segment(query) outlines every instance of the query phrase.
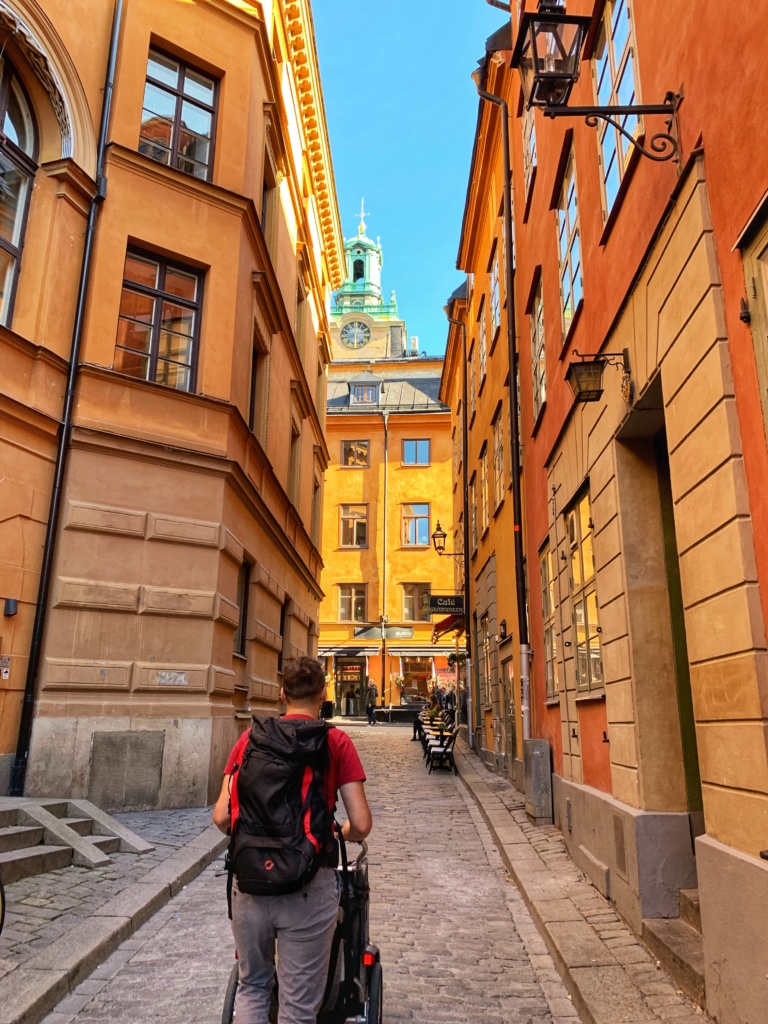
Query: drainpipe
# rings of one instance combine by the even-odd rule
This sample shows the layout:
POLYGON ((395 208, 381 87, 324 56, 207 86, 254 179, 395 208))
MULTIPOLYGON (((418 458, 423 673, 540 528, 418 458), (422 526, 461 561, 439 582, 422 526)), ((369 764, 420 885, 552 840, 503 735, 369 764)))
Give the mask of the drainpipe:
POLYGON ((44 636, 55 546, 67 461, 73 426, 73 416, 86 302, 89 284, 95 229, 99 209, 106 197, 107 181, 104 173, 107 139, 116 66, 119 35, 122 18, 123 0, 116 0, 109 49, 97 149, 96 193, 90 203, 78 291, 68 375, 54 473, 54 477, 41 568, 41 572, 23 701, 16 755, 12 770, 10 792, 12 796, 22 796, 24 792, 41 654, 44 636))
MULTIPOLYGON (((386 609, 387 532, 388 488, 388 411, 381 411, 384 431, 384 469, 383 492, 383 522, 382 539, 383 551, 381 577, 382 578, 381 621, 382 644, 381 651, 381 696, 383 702, 386 692, 386 624, 387 620, 386 609)), ((389 701, 389 720, 391 724, 391 686, 390 684, 389 701)))
POLYGON ((450 306, 445 306, 445 311, 449 323, 460 327, 462 334, 462 358, 463 362, 462 385, 462 439, 463 531, 464 570, 463 575, 464 598, 467 692, 468 744, 470 749, 474 749, 474 698, 473 689, 474 679, 472 670, 471 649, 469 559, 469 507, 467 463, 468 459, 468 428, 467 405, 468 392, 467 375, 467 342, 466 323, 450 316, 450 306))
POLYGON ((530 653, 526 602, 525 561, 522 528, 521 482, 519 460, 520 436, 517 394, 517 380, 518 362, 515 338, 515 318, 513 252, 514 247, 511 199, 511 174, 509 140, 509 114, 506 100, 482 89, 476 81, 478 94, 482 99, 500 107, 502 126, 502 142, 504 162, 504 222, 507 245, 506 271, 508 355, 510 368, 509 381, 509 394, 511 445, 510 457, 512 482, 516 592, 520 654, 521 682, 521 704, 523 739, 531 739, 530 674, 530 653))

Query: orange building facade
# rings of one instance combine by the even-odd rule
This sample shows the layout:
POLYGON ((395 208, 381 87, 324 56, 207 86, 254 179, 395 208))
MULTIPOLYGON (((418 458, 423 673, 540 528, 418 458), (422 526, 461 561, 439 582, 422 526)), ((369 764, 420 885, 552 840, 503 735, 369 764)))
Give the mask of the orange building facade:
MULTIPOLYGON (((532 736, 550 741, 554 817, 577 864, 655 950, 680 939, 701 951, 688 988, 722 1024, 761 1020, 768 1000, 762 950, 768 892, 768 726, 766 628, 768 565, 766 554, 766 285, 768 157, 759 145, 760 41, 767 25, 757 5, 726 13, 721 4, 572 0, 567 11, 590 19, 580 74, 569 104, 661 103, 667 91, 683 93, 675 124, 680 160, 654 164, 604 121, 592 129, 580 117, 549 119, 527 108, 509 59, 528 3, 515 5, 511 26, 487 41, 479 86, 508 102, 514 206, 514 293, 499 300, 514 310, 519 374, 526 567, 532 666, 532 736), (613 357, 593 402, 576 401, 565 376, 574 362, 603 354, 613 357), (690 890, 699 890, 701 934, 678 916, 690 890)), ((459 261, 468 278, 467 295, 483 291, 500 222, 504 159, 498 110, 481 102, 459 261)), ((626 126, 637 138, 665 130, 663 117, 649 115, 626 126)), ((471 338, 477 333, 477 301, 453 306, 471 338)), ((508 399, 503 369, 489 377, 497 402, 508 399)), ((454 365, 462 331, 452 328, 446 365, 454 365)), ((514 567, 507 561, 503 579, 511 590, 514 567)), ((454 423, 461 421, 454 387, 454 423)), ((470 460, 481 450, 470 440, 470 460)))
POLYGON ((377 685, 379 706, 400 708, 425 698, 437 684, 456 685, 456 651, 456 629, 433 638, 433 627, 448 619, 445 614, 430 614, 429 600, 456 593, 454 558, 437 555, 431 536, 439 524, 452 535, 451 470, 451 429, 449 409, 438 400, 443 360, 418 354, 418 338, 408 341, 394 293, 386 303, 381 294, 382 247, 366 237, 363 213, 358 234, 345 241, 347 272, 345 284, 335 297, 331 323, 332 362, 329 367, 327 422, 329 461, 325 490, 322 586, 326 596, 321 607, 319 653, 326 658, 330 692, 337 714, 363 715, 368 678, 377 685))
POLYGON ((277 710, 282 660, 295 654, 317 652, 322 488, 325 465, 325 368, 330 356, 327 307, 342 274, 343 251, 309 5, 197 0, 180 8, 173 0, 130 0, 114 9, 102 3, 20 0, 0 4, 7 156, 15 168, 16 206, 4 198, 3 257, 7 270, 0 334, 0 589, 5 605, 1 638, 0 747, 3 791, 23 783, 27 794, 86 796, 105 807, 186 806, 211 802, 227 752, 251 710, 277 710), (64 395, 78 319, 82 326, 57 530, 46 543, 64 395), (29 667, 44 551, 51 554, 50 583, 38 659, 29 667), (99 152, 99 125, 111 39, 116 56, 104 145, 99 152), (97 204, 88 273, 81 282, 84 239, 94 196, 97 204), (19 726, 24 692, 35 708, 30 741, 19 726))

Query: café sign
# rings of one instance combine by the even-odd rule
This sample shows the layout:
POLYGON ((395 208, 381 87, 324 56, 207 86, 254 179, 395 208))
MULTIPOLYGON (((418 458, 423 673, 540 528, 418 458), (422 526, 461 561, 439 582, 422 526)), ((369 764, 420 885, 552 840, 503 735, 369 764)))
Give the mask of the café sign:
POLYGON ((434 615, 438 614, 443 615, 464 615, 464 599, 463 595, 438 595, 430 594, 429 599, 429 614, 434 615))

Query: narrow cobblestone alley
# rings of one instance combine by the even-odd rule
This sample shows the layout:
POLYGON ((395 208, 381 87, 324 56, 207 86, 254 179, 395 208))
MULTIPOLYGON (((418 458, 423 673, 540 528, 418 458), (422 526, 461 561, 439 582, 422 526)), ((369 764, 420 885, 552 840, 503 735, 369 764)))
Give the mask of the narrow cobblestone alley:
MULTIPOLYGON (((375 824, 370 840, 370 872, 372 888, 372 938, 381 946, 385 980, 385 1024, 410 1021, 420 1024, 579 1024, 579 1020, 542 941, 515 887, 509 882, 488 830, 460 782, 446 773, 427 775, 418 744, 410 743, 410 728, 350 728, 365 765, 375 824)), ((219 861, 183 890, 46 1017, 43 1024, 134 1024, 162 1020, 169 1024, 207 1024, 218 1021, 233 954, 219 861)))

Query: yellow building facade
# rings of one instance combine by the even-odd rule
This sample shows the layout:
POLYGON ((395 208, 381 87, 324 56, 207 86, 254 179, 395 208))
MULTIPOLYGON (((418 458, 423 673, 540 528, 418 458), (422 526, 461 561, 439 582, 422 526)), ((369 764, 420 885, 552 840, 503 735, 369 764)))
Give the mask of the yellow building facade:
POLYGON ((327 453, 324 431, 329 298, 342 279, 343 251, 309 3, 262 4, 208 0, 130 0, 115 7, 92 0, 0 3, 6 116, 9 156, 17 170, 17 211, 5 206, 7 267, 0 333, 0 589, 6 612, 0 632, 0 791, 86 796, 106 807, 185 806, 210 802, 229 748, 242 727, 235 714, 276 708, 283 659, 317 650, 322 489, 327 453), (68 381, 72 400, 63 464, 59 433, 68 381), (103 92, 112 96, 102 145, 98 142, 103 92), (94 225, 87 273, 81 273, 87 225, 94 225), (21 721, 22 703, 35 710, 30 740, 21 721), (69 373, 73 336, 81 342, 75 372, 69 373), (112 43, 116 60, 104 91, 112 43), (39 584, 49 559, 48 592, 39 584))
POLYGON ((361 714, 368 677, 377 685, 380 705, 397 707, 426 696, 436 682, 452 683, 456 667, 449 667, 448 656, 456 651, 451 632, 433 641, 433 627, 445 616, 429 612, 429 599, 455 594, 454 559, 437 554, 431 540, 438 523, 452 536, 452 464, 450 410, 438 400, 442 360, 418 355, 418 339, 407 339, 394 294, 383 303, 380 287, 382 260, 381 247, 367 238, 363 219, 356 237, 346 240, 347 278, 332 307, 331 340, 333 360, 329 367, 327 422, 329 461, 325 488, 322 584, 325 596, 321 607, 319 653, 326 658, 331 697, 339 714, 361 714))

